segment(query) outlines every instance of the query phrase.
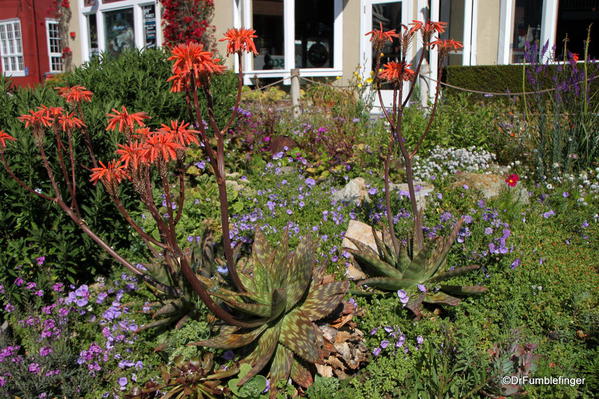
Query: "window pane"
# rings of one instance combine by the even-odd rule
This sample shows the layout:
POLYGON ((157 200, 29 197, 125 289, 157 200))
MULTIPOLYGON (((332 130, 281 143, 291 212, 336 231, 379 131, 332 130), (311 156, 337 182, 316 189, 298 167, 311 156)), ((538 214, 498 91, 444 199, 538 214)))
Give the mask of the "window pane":
POLYGON ((589 59, 594 60, 599 59, 599 1, 595 0, 587 1, 559 1, 557 28, 557 37, 556 41, 558 54, 557 59, 564 59, 563 48, 564 39, 568 38, 567 47, 568 52, 579 54, 580 60, 584 59, 585 48, 585 41, 587 38, 587 29, 592 23, 590 41, 588 49, 589 53, 589 59))
POLYGON ((21 71, 25 70, 24 69, 24 65, 23 58, 22 56, 18 56, 17 59, 18 65, 18 69, 21 71))
POLYGON ((98 55, 99 53, 98 43, 97 26, 96 14, 91 14, 87 16, 88 20, 89 34, 89 43, 88 43, 90 50, 90 55, 93 56, 98 55))
POLYGON ((5 25, 0 25, 0 40, 2 43, 2 51, 5 55, 7 52, 7 40, 5 30, 5 25))
POLYGON ((12 71, 16 71, 17 69, 16 57, 10 57, 11 65, 11 69, 12 71))
MULTIPOLYGON (((452 39, 464 43, 464 22, 465 0, 440 0, 440 12, 439 21, 449 22, 446 31, 440 35, 440 39, 452 39)), ((463 61, 463 53, 462 49, 457 51, 452 51, 448 57, 448 65, 462 65, 463 61)))
POLYGON ((7 34, 8 50, 8 54, 12 54, 14 53, 13 34, 13 29, 12 24, 9 24, 6 26, 7 30, 7 34))
POLYGON ((524 57, 525 43, 535 43, 542 46, 539 42, 540 38, 543 4, 543 0, 516 0, 514 19, 514 29, 512 47, 512 63, 524 62, 524 57))
POLYGON ((285 65, 284 60, 284 25, 283 21, 284 9, 284 0, 253 0, 252 4, 253 16, 253 29, 255 29, 258 37, 256 40, 256 46, 259 52, 258 56, 254 57, 254 69, 259 70, 284 69, 285 65))
POLYGON ((148 48, 155 48, 157 43, 156 40, 156 20, 155 5, 149 5, 147 6, 143 6, 142 9, 144 25, 144 46, 148 48))
POLYGON ((10 65, 9 58, 7 57, 3 57, 3 69, 6 71, 10 71, 10 65))
POLYGON ((334 23, 334 0, 295 0, 295 66, 298 68, 333 68, 334 23))
MULTIPOLYGON (((387 31, 393 29, 397 32, 400 32, 402 28, 401 25, 402 18, 401 11, 401 2, 395 2, 391 3, 372 5, 372 25, 373 29, 380 29, 381 23, 383 30, 387 31)), ((401 45, 398 38, 394 38, 392 42, 386 41, 382 51, 381 64, 382 64, 392 61, 399 61, 401 56, 401 45)), ((373 64, 373 68, 377 67, 373 64)))
POLYGON ((135 48, 134 22, 133 17, 133 8, 104 13, 105 22, 106 48, 107 52, 111 54, 118 54, 127 49, 135 48))

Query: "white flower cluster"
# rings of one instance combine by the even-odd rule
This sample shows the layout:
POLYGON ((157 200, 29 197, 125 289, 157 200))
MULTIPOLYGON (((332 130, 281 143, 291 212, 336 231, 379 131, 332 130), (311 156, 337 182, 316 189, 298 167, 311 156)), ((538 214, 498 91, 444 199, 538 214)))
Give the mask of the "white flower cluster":
POLYGON ((585 171, 579 172, 578 175, 569 174, 567 173, 562 176, 557 176, 552 179, 558 183, 569 182, 572 184, 576 185, 579 190, 583 193, 599 194, 599 167, 585 171))
POLYGON ((428 181, 452 175, 459 171, 472 172, 480 172, 488 170, 495 159, 495 154, 489 152, 484 150, 479 150, 475 145, 467 148, 456 148, 450 147, 446 148, 437 146, 432 149, 427 158, 414 157, 414 174, 417 180, 428 181))

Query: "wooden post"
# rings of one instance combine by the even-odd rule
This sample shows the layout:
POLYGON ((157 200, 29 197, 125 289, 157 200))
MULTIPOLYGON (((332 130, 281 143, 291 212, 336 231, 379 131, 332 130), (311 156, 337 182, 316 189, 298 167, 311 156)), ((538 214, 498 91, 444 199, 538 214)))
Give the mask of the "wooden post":
POLYGON ((292 106, 293 114, 294 118, 298 118, 301 112, 300 107, 299 98, 300 100, 300 73, 299 69, 295 68, 296 69, 291 69, 291 90, 290 95, 291 93, 292 106))

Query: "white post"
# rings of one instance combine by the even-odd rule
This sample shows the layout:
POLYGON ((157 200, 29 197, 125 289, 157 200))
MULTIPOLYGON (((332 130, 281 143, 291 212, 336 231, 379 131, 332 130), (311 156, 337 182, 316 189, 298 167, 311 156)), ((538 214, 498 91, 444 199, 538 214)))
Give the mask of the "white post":
POLYGON ((291 91, 290 89, 292 104, 293 114, 294 118, 298 118, 301 112, 300 107, 299 98, 300 100, 300 70, 296 68, 291 69, 291 91))
POLYGON ((497 60, 497 64, 504 65, 511 63, 511 51, 513 36, 515 0, 500 0, 500 26, 498 50, 497 60))
POLYGON ((540 46, 542 49, 548 42, 548 50, 543 56, 542 63, 553 59, 552 51, 555 44, 557 27, 558 9, 558 0, 544 0, 542 16, 540 46))
POLYGON ((470 65, 472 46, 472 18, 473 4, 473 0, 464 0, 464 16, 463 33, 464 35, 463 48, 462 65, 470 65))

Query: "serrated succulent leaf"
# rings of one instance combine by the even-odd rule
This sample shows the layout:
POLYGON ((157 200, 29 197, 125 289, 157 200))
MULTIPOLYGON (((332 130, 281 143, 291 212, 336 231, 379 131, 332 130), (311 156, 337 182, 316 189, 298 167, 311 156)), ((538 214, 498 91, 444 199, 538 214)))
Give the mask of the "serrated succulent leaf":
POLYGON ((459 299, 454 297, 443 292, 437 292, 435 293, 428 293, 425 295, 424 302, 429 303, 440 303, 447 304, 452 306, 456 306, 462 301, 459 299))
POLYGON ((287 267, 287 311, 291 310, 304 295, 311 281, 312 271, 314 261, 315 245, 310 239, 303 239, 296 248, 287 267))
POLYGON ((254 238, 252 249, 252 257, 261 265, 266 269, 272 260, 272 251, 268 243, 264 234, 260 228, 256 228, 254 238))
POLYGON ((454 226, 450 235, 445 238, 440 246, 436 248, 431 259, 432 267, 432 271, 431 276, 435 274, 444 264, 446 260, 448 254, 451 248, 457 237, 463 223, 465 219, 461 218, 454 226))
POLYGON ((463 267, 457 268, 453 270, 449 270, 445 272, 438 274, 429 280, 430 283, 434 283, 452 278, 453 277, 465 274, 471 271, 479 269, 481 267, 478 265, 471 265, 463 267))
POLYGON ((285 347, 284 345, 278 345, 270 369, 270 373, 271 385, 276 386, 277 381, 286 381, 289 377, 291 370, 292 363, 293 359, 293 352, 285 347))
POLYGON ((452 295, 466 296, 471 295, 479 295, 485 293, 489 288, 482 286, 453 286, 443 285, 440 287, 443 292, 446 292, 452 295))
POLYGON ((203 346, 224 349, 236 349, 247 345, 251 343, 255 340, 267 329, 268 325, 265 324, 249 332, 240 334, 230 333, 222 333, 218 336, 207 340, 204 340, 188 344, 194 346, 203 346))
POLYGON ((291 376, 292 380, 301 386, 307 388, 313 384, 313 376, 297 359, 293 359, 290 376, 291 376))
POLYGON ((422 249, 416 255, 403 274, 403 278, 420 283, 424 281, 429 277, 431 260, 431 255, 439 242, 439 239, 435 239, 431 241, 425 242, 422 249))
POLYGON ((319 360, 319 348, 317 348, 317 333, 314 326, 309 317, 298 309, 295 309, 285 316, 283 320, 280 338, 281 343, 305 360, 309 362, 314 363, 319 360))
POLYGON ((336 281, 331 283, 315 286, 313 284, 306 299, 299 309, 312 321, 319 320, 327 316, 336 309, 349 288, 349 281, 336 281))
POLYGON ((411 296, 406 306, 409 310, 413 312, 416 317, 418 318, 422 317, 422 313, 421 312, 423 301, 425 300, 426 294, 422 293, 420 294, 411 296))
POLYGON ((371 273, 380 276, 392 277, 397 278, 401 278, 402 276, 400 272, 392 266, 375 256, 371 256, 364 253, 358 250, 349 249, 345 249, 352 254, 362 269, 363 271, 371 273))
POLYGON ((275 325, 267 329, 260 337, 257 345, 251 354, 242 361, 242 363, 249 363, 253 368, 238 382, 238 386, 242 385, 261 371, 271 359, 276 349, 279 342, 279 338, 282 327, 282 323, 280 322, 275 325))
POLYGON ((388 277, 375 277, 362 280, 358 283, 358 286, 366 286, 383 290, 395 290, 407 288, 409 287, 408 283, 401 279, 394 278, 388 277))
MULTIPOLYGON (((368 245, 367 245, 362 242, 350 237, 345 237, 358 249, 356 250, 367 256, 377 258, 378 254, 368 245)), ((354 249, 352 248, 353 251, 357 251, 354 249)))
POLYGON ((229 299, 225 299, 225 302, 231 307, 242 312, 256 316, 266 318, 270 316, 272 312, 272 308, 271 304, 248 303, 244 302, 237 301, 229 299))
POLYGON ((271 312, 270 316, 269 321, 275 320, 277 318, 285 311, 287 303, 287 296, 286 291, 282 288, 272 291, 272 301, 271 312))

